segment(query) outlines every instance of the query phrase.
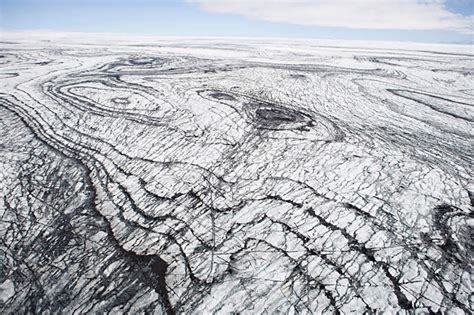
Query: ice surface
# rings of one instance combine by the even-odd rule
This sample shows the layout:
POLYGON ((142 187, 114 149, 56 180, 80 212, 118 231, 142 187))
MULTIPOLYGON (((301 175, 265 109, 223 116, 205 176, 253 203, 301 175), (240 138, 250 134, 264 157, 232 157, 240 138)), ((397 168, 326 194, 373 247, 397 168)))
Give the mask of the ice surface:
POLYGON ((131 38, 111 36, 5 33, 0 48, 0 218, 1 239, 0 252, 0 308, 3 313, 274 313, 451 312, 472 313, 472 235, 474 186, 472 182, 474 95, 474 55, 471 46, 309 40, 261 39, 131 38))

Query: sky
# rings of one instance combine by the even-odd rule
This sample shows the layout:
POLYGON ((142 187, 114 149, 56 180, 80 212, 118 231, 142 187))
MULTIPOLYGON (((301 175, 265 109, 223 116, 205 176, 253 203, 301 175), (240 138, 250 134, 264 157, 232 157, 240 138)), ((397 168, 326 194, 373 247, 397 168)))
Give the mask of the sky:
POLYGON ((474 0, 0 0, 0 31, 39 30, 70 32, 112 32, 128 34, 168 36, 220 36, 314 38, 401 41, 430 42, 473 43, 474 29, 474 0))

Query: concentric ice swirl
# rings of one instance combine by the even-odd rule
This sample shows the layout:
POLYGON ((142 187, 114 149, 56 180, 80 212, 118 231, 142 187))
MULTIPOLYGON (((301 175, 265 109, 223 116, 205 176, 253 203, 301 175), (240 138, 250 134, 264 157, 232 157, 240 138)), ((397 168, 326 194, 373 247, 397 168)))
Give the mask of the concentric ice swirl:
POLYGON ((3 313, 170 313, 318 313, 472 313, 472 236, 474 187, 472 181, 474 96, 473 55, 434 49, 418 49, 407 44, 399 49, 320 45, 311 41, 290 42, 211 40, 168 41, 143 45, 132 40, 109 43, 97 41, 85 43, 65 39, 61 42, 20 40, 3 43, 0 50, 0 185, 3 191, 0 203, 0 308, 3 313))

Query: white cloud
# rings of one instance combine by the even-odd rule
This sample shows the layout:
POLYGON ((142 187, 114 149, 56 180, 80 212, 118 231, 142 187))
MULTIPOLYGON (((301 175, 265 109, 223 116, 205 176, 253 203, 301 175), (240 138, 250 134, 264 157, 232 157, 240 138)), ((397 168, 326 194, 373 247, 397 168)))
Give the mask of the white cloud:
POLYGON ((465 16, 448 11, 444 5, 444 1, 440 0, 219 0, 187 0, 196 3, 203 9, 213 12, 238 14, 250 18, 276 22, 284 22, 293 24, 304 25, 369 29, 427 30, 434 29, 454 30, 465 33, 473 33, 474 16, 465 16))

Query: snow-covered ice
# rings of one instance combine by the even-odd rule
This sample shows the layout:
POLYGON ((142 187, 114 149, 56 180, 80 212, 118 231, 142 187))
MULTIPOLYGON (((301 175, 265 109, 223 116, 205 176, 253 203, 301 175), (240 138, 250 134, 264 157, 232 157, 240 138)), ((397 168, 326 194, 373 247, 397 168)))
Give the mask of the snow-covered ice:
POLYGON ((391 313, 472 313, 472 237, 474 186, 472 181, 474 96, 473 46, 315 40, 191 38, 132 38, 112 36, 12 33, 3 35, 0 47, 0 233, 0 308, 3 313, 282 313, 344 313, 382 312, 391 313))

